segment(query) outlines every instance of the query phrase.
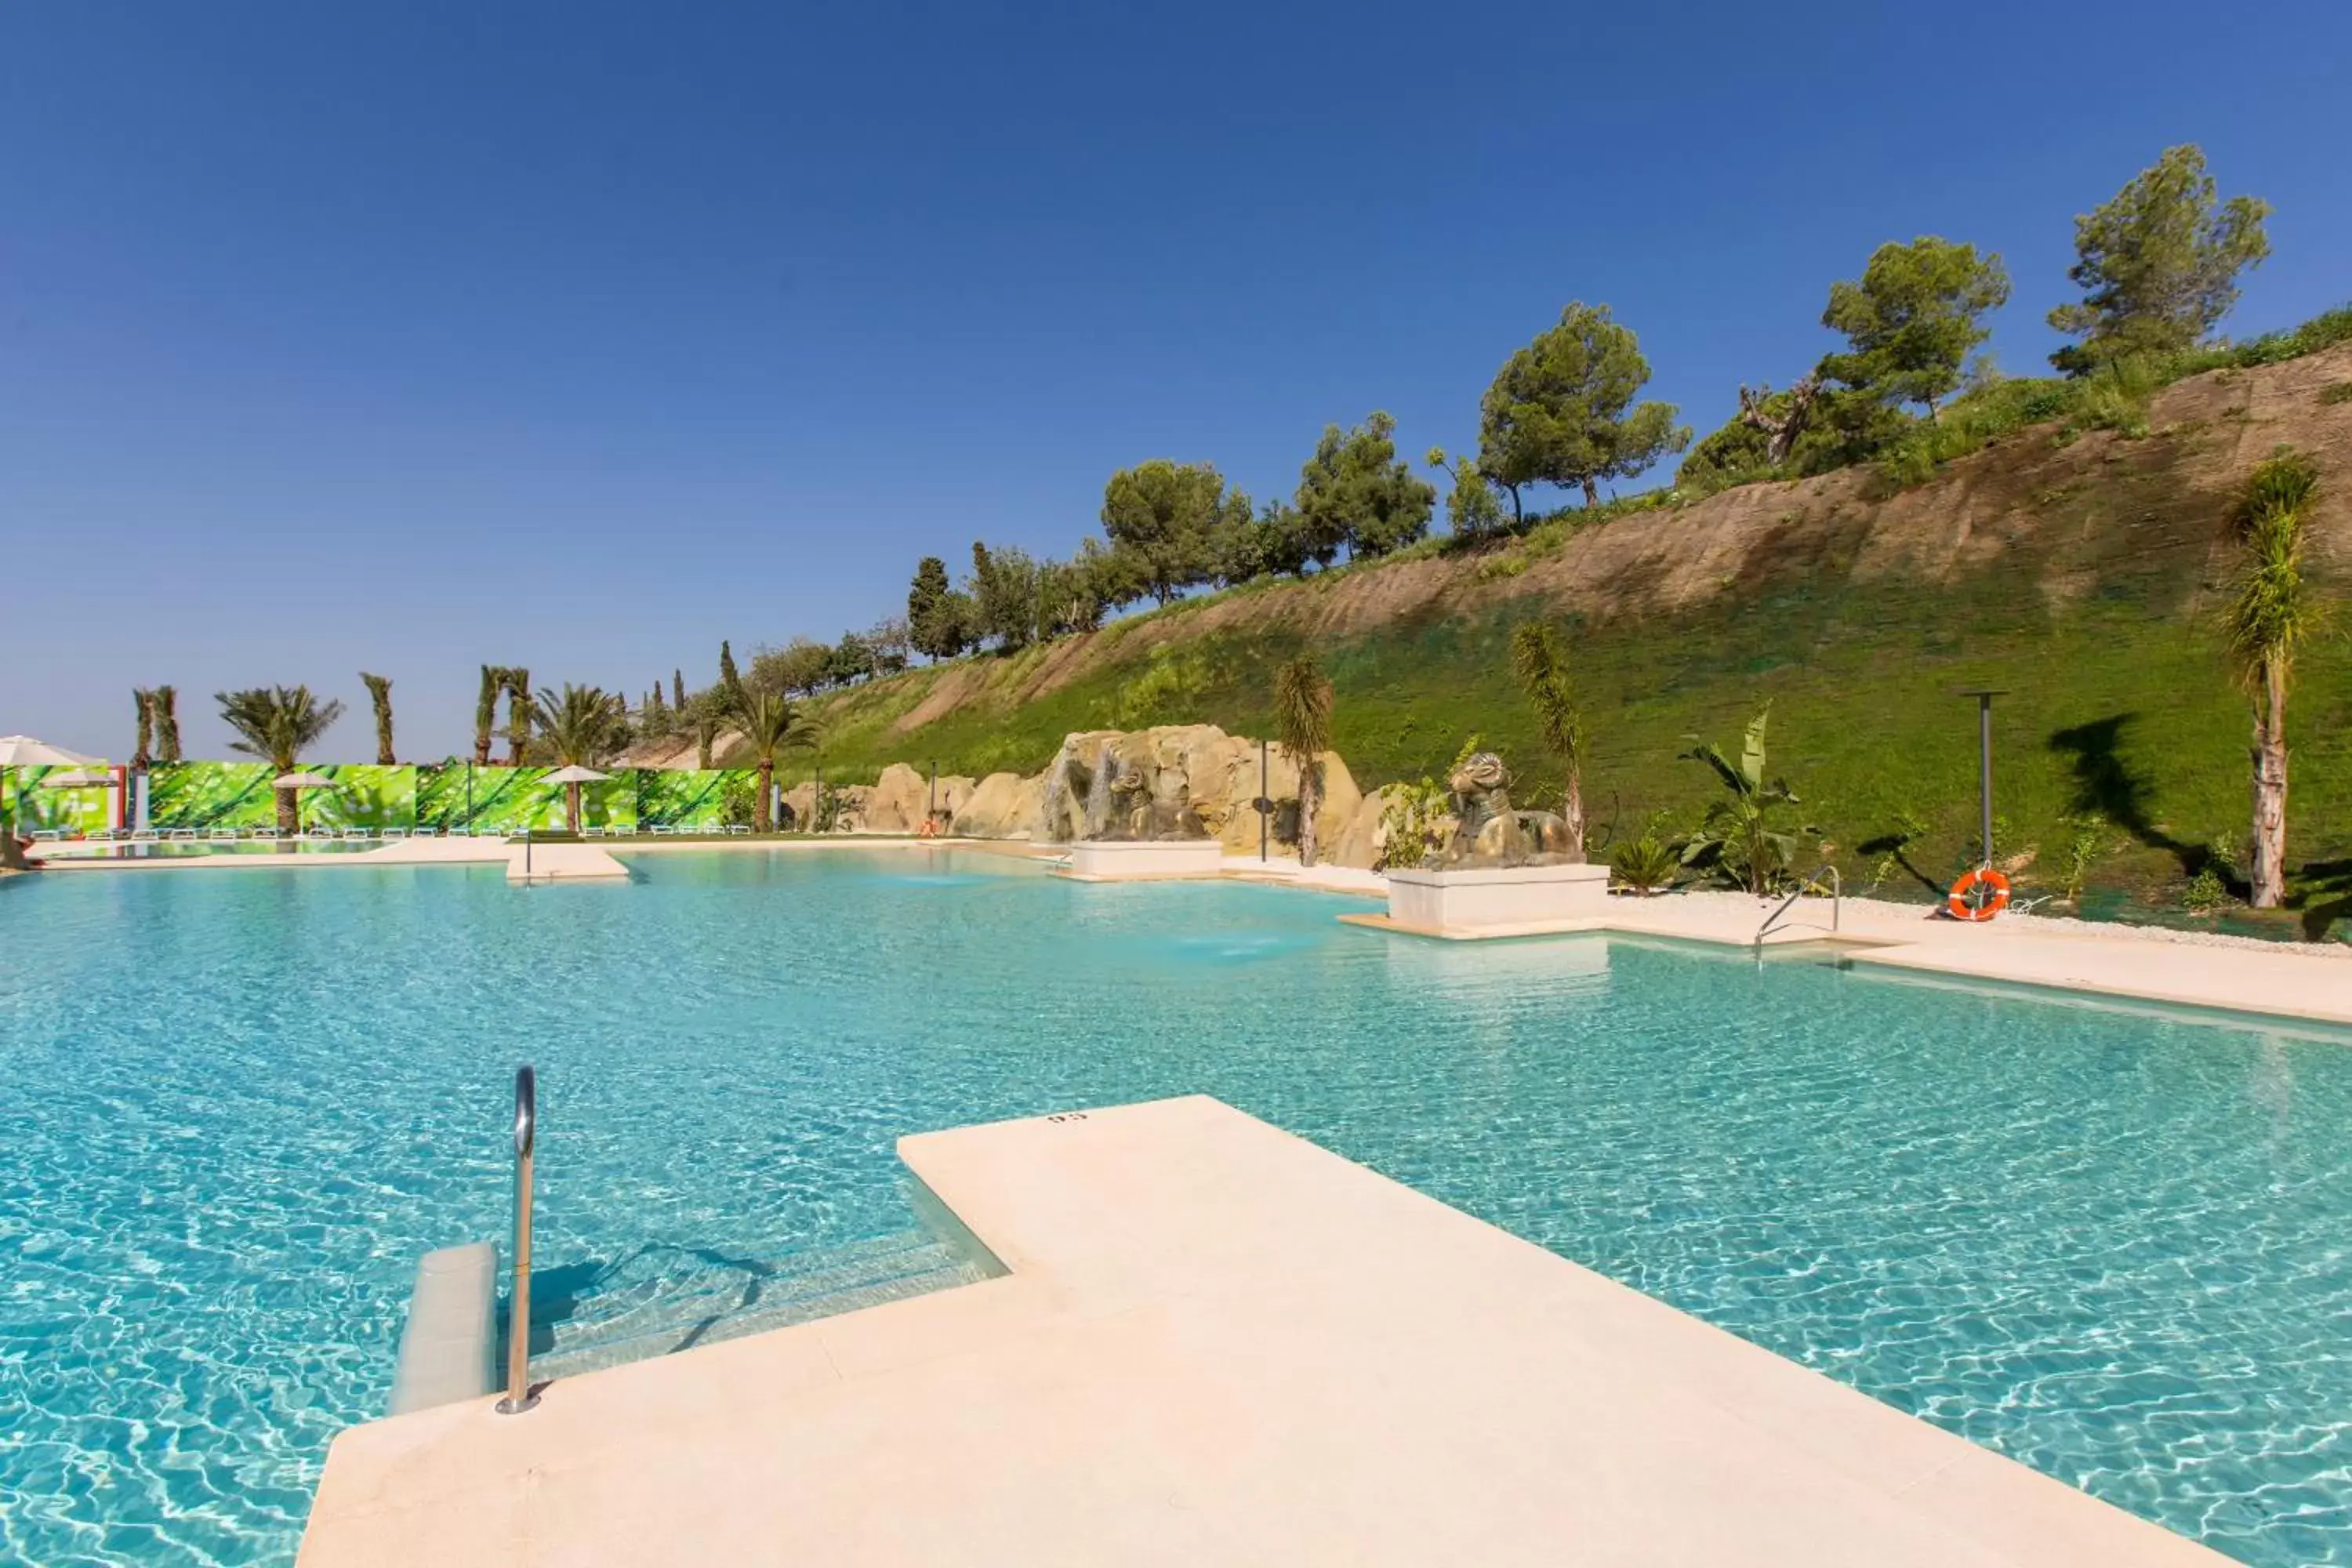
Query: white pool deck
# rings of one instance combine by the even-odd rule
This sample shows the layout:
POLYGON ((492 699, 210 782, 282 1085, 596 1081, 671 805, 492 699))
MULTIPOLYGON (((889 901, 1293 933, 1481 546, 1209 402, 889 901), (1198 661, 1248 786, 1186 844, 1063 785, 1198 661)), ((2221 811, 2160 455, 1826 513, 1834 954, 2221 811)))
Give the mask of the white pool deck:
POLYGON ((1193 1098, 923 1135, 901 1142, 907 1163, 1011 1269, 983 1283, 547 1384, 538 1410, 504 1417, 482 1399, 353 1427, 335 1442, 299 1559, 302 1568, 613 1564, 1233 1564, 1639 1563, 1970 1564, 2220 1563, 2209 1551, 1812 1373, 1209 1099, 1193 1098))

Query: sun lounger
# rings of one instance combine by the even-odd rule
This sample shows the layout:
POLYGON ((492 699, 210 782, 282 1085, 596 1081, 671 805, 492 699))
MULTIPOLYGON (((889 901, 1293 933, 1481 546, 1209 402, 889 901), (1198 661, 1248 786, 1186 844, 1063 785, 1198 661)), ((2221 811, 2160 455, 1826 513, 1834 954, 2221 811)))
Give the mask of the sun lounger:
POLYGON ((131 842, 152 842, 158 841, 160 837, 156 830, 150 828, 137 828, 130 831, 129 837, 131 842))
POLYGON ((655 836, 673 836, 678 831, 675 825, 667 824, 655 824, 650 826, 649 832, 655 836))
POLYGON ((337 836, 334 829, 323 827, 313 827, 303 832, 300 837, 308 841, 331 842, 335 840, 337 836))
POLYGON ((586 825, 582 829, 582 837, 602 837, 605 836, 606 829, 601 826, 586 825))
POLYGON ((261 842, 277 841, 280 837, 279 830, 273 826, 256 828, 250 831, 253 840, 261 842))
POLYGON ((355 841, 369 841, 374 837, 373 829, 362 826, 348 826, 341 830, 341 839, 347 842, 355 841))
POLYGON ((60 842, 66 836, 65 830, 55 828, 32 829, 30 837, 36 841, 46 842, 60 842))
POLYGON ((239 836, 236 829, 230 827, 216 827, 210 830, 206 836, 211 841, 236 841, 239 836))
POLYGON ((724 826, 722 830, 725 834, 731 836, 743 835, 749 835, 751 830, 748 826, 738 824, 730 824, 724 826))
POLYGON ((635 824, 623 824, 610 829, 612 835, 619 837, 635 837, 639 831, 638 826, 635 824))

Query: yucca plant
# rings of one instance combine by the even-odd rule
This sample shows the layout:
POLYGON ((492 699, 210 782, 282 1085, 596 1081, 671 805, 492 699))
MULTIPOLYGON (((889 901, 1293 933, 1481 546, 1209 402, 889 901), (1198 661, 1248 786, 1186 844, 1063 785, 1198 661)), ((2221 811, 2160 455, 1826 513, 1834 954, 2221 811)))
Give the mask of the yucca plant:
POLYGON ((2318 473, 2311 459, 2284 446, 2255 469, 2239 510, 2235 530, 2242 560, 2236 589, 2222 618, 2229 657, 2253 708, 2252 767, 2252 827, 2249 902, 2256 909, 2277 908, 2284 900, 2288 757, 2284 723, 2293 661, 2298 646, 2318 627, 2323 607, 2308 590, 2302 571, 2306 523, 2319 494, 2318 473))
POLYGON ((1583 729, 1573 694, 1565 649, 1550 625, 1532 620, 1517 627, 1511 641, 1511 665, 1537 717, 1538 731, 1545 744, 1564 766, 1565 779, 1561 814, 1567 838, 1566 858, 1572 863, 1585 862, 1585 821, 1581 794, 1581 762, 1584 746, 1583 729))
POLYGON ((1312 868, 1317 853, 1316 817, 1319 802, 1319 755, 1330 748, 1334 696, 1331 682, 1324 676, 1311 652, 1302 652, 1277 668, 1272 687, 1277 744, 1298 771, 1298 845, 1301 868, 1312 868))
POLYGON ((508 672, 503 667, 485 664, 480 667, 480 682, 475 716, 475 742, 474 761, 477 767, 489 766, 494 737, 498 701, 507 687, 508 672))
MULTIPOLYGON (((278 776, 295 771, 302 752, 317 743, 344 710, 340 699, 319 703, 306 686, 250 689, 215 694, 222 720, 238 736, 230 748, 266 761, 278 776)), ((274 791, 278 830, 289 837, 300 830, 298 791, 278 787, 274 791)))
POLYGON ((1711 804, 1682 852, 1681 864, 1717 868, 1729 879, 1754 894, 1763 895, 1781 877, 1795 856, 1801 834, 1813 830, 1781 826, 1781 808, 1800 803, 1784 779, 1767 779, 1766 734, 1769 710, 1769 702, 1748 723, 1737 766, 1712 744, 1699 744, 1683 756, 1706 763, 1725 785, 1728 795, 1711 804))
POLYGON ((396 765, 394 740, 394 717, 391 698, 391 679, 362 671, 361 677, 370 694, 373 710, 379 764, 386 766, 396 765))
MULTIPOLYGON (((566 684, 561 693, 543 689, 537 696, 533 715, 542 744, 560 766, 596 768, 626 745, 628 731, 624 700, 597 687, 566 684)), ((577 835, 582 826, 583 784, 575 782, 566 784, 567 830, 577 835)))
POLYGON ((152 704, 155 732, 155 761, 162 764, 177 764, 183 760, 182 743, 176 714, 176 689, 170 684, 152 689, 152 704))

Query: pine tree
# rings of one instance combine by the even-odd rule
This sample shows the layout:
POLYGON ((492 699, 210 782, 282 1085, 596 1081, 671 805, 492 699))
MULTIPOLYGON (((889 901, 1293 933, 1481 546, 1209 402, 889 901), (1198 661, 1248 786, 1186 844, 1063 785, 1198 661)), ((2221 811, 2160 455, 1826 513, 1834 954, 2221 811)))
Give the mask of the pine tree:
POLYGON ((730 710, 740 711, 743 703, 744 691, 739 671, 729 641, 722 640, 719 668, 719 682, 720 692, 730 710))
POLYGON ((919 562, 908 594, 907 619, 909 640, 915 651, 933 659, 953 657, 961 648, 957 629, 948 626, 942 612, 951 589, 943 559, 928 555, 919 562))

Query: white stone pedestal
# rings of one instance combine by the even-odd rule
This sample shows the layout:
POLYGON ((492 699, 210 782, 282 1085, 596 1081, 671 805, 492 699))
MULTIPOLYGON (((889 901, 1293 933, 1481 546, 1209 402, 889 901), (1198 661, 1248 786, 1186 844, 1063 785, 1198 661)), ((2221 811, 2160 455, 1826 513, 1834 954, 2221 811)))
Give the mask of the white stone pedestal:
POLYGON ((1389 872, 1389 918, 1398 925, 1428 931, 1473 931, 1492 928, 1540 928, 1605 918, 1610 868, 1602 863, 1448 870, 1394 869, 1389 872))
POLYGON ((1223 855, 1221 841, 1213 838, 1194 840, 1132 841, 1095 840, 1072 843, 1068 876, 1084 880, 1118 880, 1209 877, 1222 875, 1223 855))

